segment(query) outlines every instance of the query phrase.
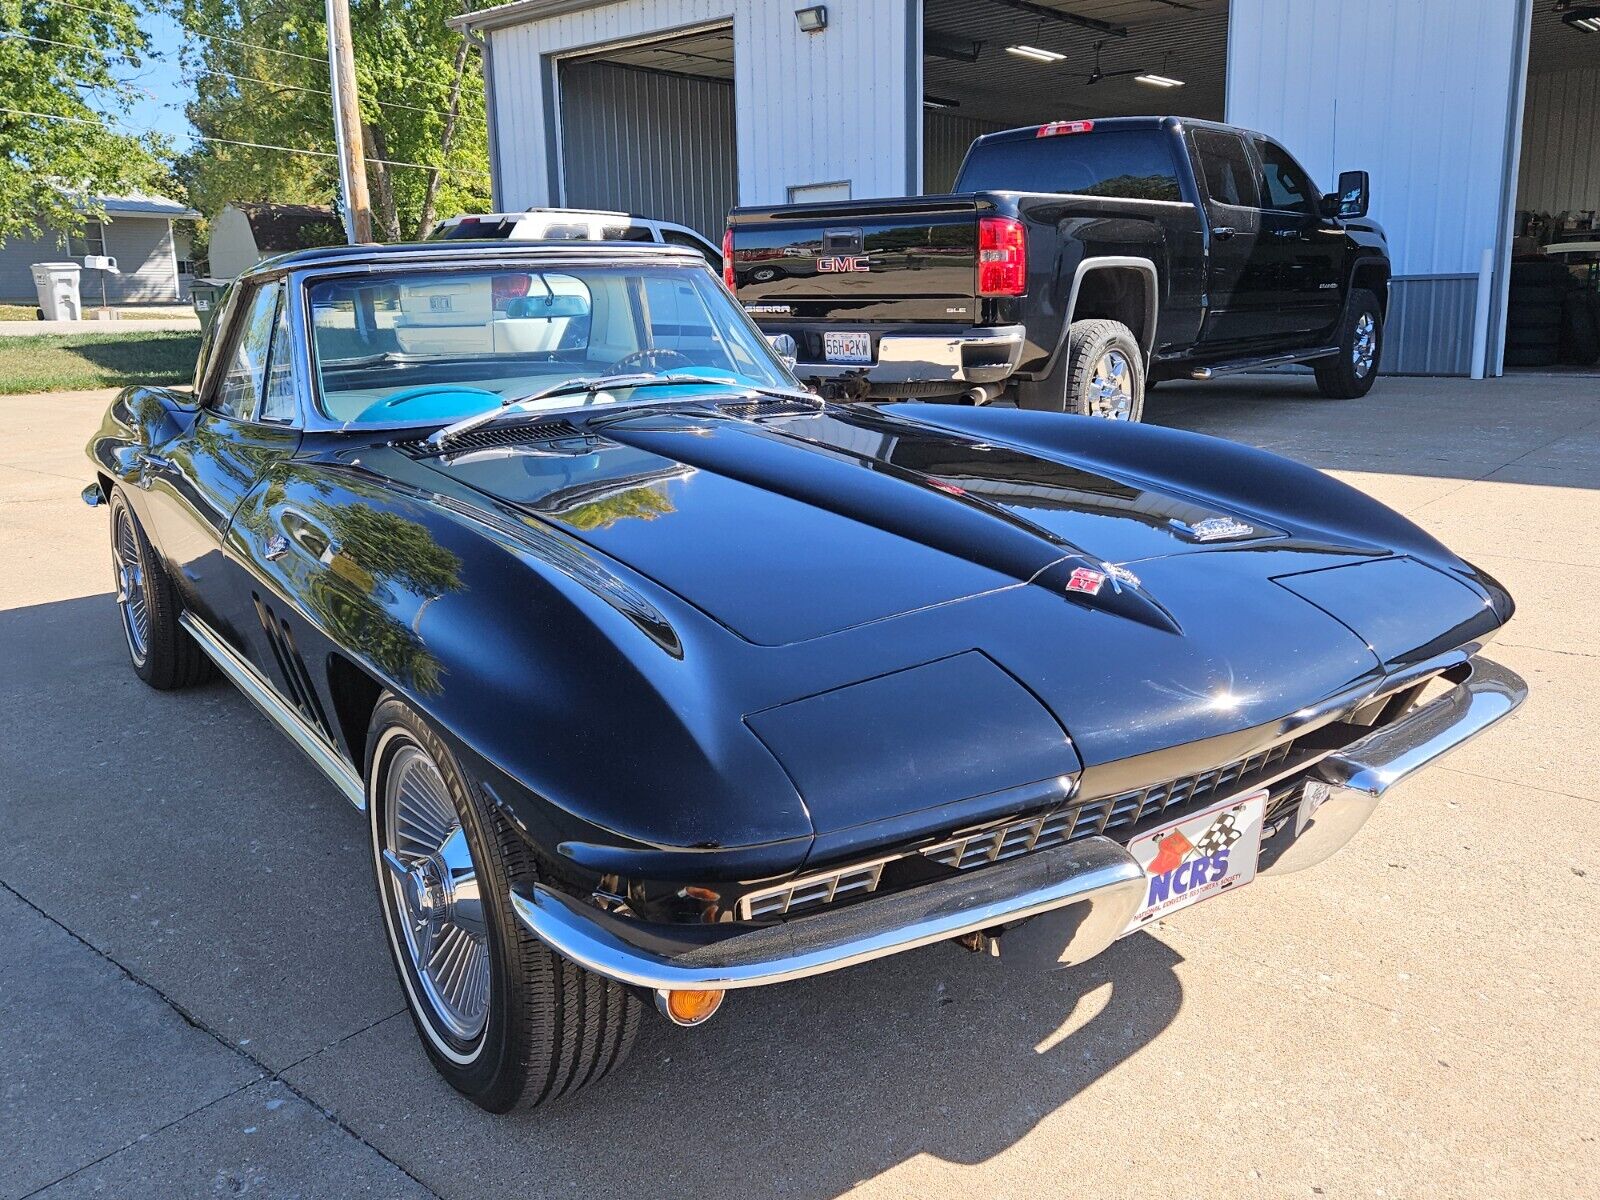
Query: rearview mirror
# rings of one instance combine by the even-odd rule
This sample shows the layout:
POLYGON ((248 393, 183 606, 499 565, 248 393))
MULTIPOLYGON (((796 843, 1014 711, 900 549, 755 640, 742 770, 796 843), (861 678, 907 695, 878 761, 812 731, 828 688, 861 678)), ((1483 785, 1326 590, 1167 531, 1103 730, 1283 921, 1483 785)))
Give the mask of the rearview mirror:
POLYGON ((1342 171, 1338 177, 1337 193, 1335 193, 1338 217, 1362 217, 1367 214, 1369 205, 1369 176, 1367 171, 1342 171))

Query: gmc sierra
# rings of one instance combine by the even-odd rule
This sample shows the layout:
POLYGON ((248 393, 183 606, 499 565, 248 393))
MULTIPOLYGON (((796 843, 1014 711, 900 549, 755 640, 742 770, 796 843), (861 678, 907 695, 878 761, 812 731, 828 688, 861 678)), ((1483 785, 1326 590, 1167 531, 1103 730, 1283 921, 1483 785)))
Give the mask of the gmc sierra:
POLYGON ((1367 393, 1379 368, 1390 268, 1384 233, 1367 215, 1368 181, 1364 171, 1343 172, 1336 193, 1323 196, 1286 148, 1256 132, 1185 118, 1135 117, 1057 122, 983 135, 970 146, 952 194, 733 210, 724 241, 725 281, 765 333, 794 337, 799 376, 847 396, 955 397, 982 404, 1009 394, 1019 405, 1138 421, 1148 380, 1205 378, 1271 364, 1310 363, 1323 395, 1342 399, 1367 393))

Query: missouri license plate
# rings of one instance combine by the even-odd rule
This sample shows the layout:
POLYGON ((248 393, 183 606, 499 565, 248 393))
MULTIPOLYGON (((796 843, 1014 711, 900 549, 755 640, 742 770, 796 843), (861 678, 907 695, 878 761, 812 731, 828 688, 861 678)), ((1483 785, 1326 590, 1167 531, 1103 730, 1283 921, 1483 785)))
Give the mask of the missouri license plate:
POLYGON ((825 360, 830 363, 851 364, 869 364, 873 361, 870 334, 862 332, 825 332, 823 336, 825 360))
POLYGON ((1256 876, 1267 791, 1262 789, 1242 797, 1234 798, 1149 832, 1130 842, 1129 850, 1146 872, 1144 903, 1123 932, 1132 933, 1155 920, 1249 883, 1256 876))

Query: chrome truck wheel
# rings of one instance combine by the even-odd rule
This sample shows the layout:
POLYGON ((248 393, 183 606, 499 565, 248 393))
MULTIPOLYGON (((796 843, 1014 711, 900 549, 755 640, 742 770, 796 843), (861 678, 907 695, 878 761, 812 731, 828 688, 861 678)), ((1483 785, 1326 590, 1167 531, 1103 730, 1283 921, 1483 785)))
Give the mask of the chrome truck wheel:
POLYGON ((1133 388, 1133 373, 1128 359, 1122 351, 1114 348, 1108 350, 1096 360, 1089 383, 1088 398, 1089 415, 1115 420, 1130 420, 1134 403, 1133 388))

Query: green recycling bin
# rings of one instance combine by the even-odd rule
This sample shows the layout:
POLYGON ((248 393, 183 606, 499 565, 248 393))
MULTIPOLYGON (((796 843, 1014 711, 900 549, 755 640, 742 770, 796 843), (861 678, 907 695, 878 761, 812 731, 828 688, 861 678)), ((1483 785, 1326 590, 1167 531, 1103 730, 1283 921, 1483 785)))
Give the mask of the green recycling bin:
POLYGON ((191 282, 191 302, 195 312, 199 319, 203 331, 208 329, 219 305, 229 281, 197 278, 191 282))

